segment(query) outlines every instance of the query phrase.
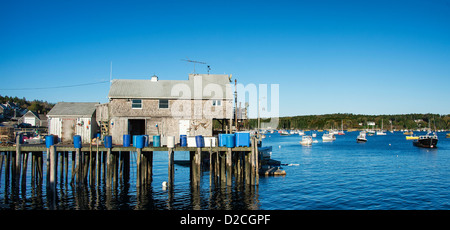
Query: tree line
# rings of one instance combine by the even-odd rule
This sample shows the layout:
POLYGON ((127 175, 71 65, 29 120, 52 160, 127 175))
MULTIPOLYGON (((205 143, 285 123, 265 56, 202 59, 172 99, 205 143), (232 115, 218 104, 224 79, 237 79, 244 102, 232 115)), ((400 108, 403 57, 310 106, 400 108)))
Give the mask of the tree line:
POLYGON ((40 114, 46 114, 52 109, 55 104, 54 103, 50 103, 46 101, 38 100, 28 101, 25 97, 21 98, 9 96, 4 96, 0 95, 0 104, 4 104, 8 102, 12 102, 18 106, 23 109, 27 109, 31 111, 37 112, 40 114))
MULTIPOLYGON (((315 115, 310 115, 286 117, 280 117, 277 129, 321 130, 334 128, 336 129, 340 129, 342 123, 344 130, 355 129, 371 128, 374 126, 368 126, 369 122, 375 122, 375 128, 381 128, 382 122, 383 120, 383 129, 390 130, 392 123, 392 128, 397 130, 406 129, 421 129, 430 127, 433 129, 450 129, 450 114, 446 115, 434 114, 409 114, 387 115, 367 115, 344 113, 339 113, 335 114, 315 115)), ((248 123, 249 129, 257 128, 257 119, 251 119, 248 123)), ((271 119, 261 119, 261 122, 267 122, 271 119)))

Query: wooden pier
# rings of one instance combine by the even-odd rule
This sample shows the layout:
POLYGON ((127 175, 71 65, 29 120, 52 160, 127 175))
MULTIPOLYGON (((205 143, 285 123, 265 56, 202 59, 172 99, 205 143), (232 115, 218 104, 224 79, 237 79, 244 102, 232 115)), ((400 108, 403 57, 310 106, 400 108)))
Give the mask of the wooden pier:
POLYGON ((142 148, 115 146, 107 148, 99 144, 85 144, 80 148, 76 148, 72 145, 56 144, 47 149, 44 144, 36 145, 20 144, 17 138, 16 146, 6 146, 0 147, 0 180, 5 179, 5 183, 10 183, 12 189, 25 188, 28 182, 33 186, 42 186, 45 180, 47 191, 47 196, 51 197, 56 190, 58 184, 69 184, 74 187, 99 185, 104 182, 108 188, 116 188, 121 180, 129 180, 130 175, 131 153, 136 153, 136 183, 137 191, 145 192, 151 186, 153 171, 153 154, 168 153, 168 171, 167 188, 169 192, 174 186, 175 171, 174 166, 176 153, 181 151, 190 152, 189 162, 191 171, 190 176, 192 186, 199 189, 202 169, 210 171, 209 186, 230 186, 234 183, 254 186, 259 184, 260 155, 258 151, 256 138, 251 138, 251 147, 236 147, 232 148, 222 147, 206 147, 202 148, 177 146, 173 148, 163 147, 146 147, 142 148), (27 172, 31 158, 31 179, 27 182, 27 172))

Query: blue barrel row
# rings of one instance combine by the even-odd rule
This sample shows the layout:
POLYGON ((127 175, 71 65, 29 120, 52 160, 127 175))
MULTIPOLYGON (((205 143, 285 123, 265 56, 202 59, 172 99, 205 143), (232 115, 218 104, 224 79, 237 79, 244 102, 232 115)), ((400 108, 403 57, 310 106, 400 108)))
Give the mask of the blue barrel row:
POLYGON ((233 134, 219 134, 219 146, 222 147, 226 147, 230 148, 237 147, 250 147, 250 133, 246 132, 237 132, 233 134))
MULTIPOLYGON (((250 147, 250 134, 246 132, 238 132, 234 134, 219 134, 219 146, 231 148, 236 147, 250 147)), ((148 147, 149 139, 149 135, 133 135, 133 147, 140 148, 148 147)), ((52 134, 45 137, 46 148, 48 148, 57 142, 54 140, 57 139, 52 134)), ((81 136, 76 134, 73 138, 75 148, 82 148, 82 143, 81 136)), ((197 147, 205 147, 204 139, 202 135, 197 135, 195 138, 197 147)), ((131 144, 131 135, 125 134, 127 135, 123 135, 123 146, 128 148, 131 144)), ((112 136, 104 136, 104 146, 107 148, 112 148, 112 136)), ((180 135, 180 147, 187 147, 187 135, 180 135)), ((154 135, 153 138, 153 147, 160 147, 160 135, 154 135)))

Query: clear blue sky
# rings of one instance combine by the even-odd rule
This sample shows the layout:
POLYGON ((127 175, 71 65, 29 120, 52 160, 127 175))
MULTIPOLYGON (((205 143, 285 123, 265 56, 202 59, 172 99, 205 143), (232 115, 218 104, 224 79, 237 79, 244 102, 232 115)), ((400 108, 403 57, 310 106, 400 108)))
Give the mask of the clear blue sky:
MULTIPOLYGON (((53 102, 66 101, 78 101, 107 102, 108 83, 85 86, 55 89, 13 90, 9 89, 36 88, 82 84, 109 80, 110 64, 113 61, 113 78, 144 79, 156 74, 162 79, 185 79, 193 70, 193 65, 179 60, 187 58, 207 62, 212 68, 211 73, 222 74, 232 74, 242 84, 280 84, 280 116, 335 113, 378 114, 431 113, 450 114, 450 0, 406 1, 301 1, 211 1, 33 1, 10 0, 0 2, 0 95, 16 96, 53 102)), ((206 73, 206 66, 196 65, 197 72, 206 73)))

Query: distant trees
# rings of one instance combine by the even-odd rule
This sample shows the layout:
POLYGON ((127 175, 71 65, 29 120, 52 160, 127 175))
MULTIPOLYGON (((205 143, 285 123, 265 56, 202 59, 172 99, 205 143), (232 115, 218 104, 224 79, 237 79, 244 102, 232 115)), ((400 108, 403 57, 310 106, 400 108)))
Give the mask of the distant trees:
MULTIPOLYGON (((426 128, 430 126, 433 129, 450 129, 450 115, 428 114, 410 114, 388 115, 366 115, 356 114, 339 113, 335 114, 313 115, 286 117, 280 117, 277 129, 313 129, 315 130, 320 129, 341 128, 341 122, 343 125, 344 129, 360 129, 368 127, 368 122, 375 122, 375 128, 381 128, 381 124, 383 120, 383 128, 389 130, 392 122, 393 129, 409 129, 426 128)), ((256 119, 251 119, 249 123, 250 128, 256 128, 257 124, 256 119)))
POLYGON ((41 114, 45 114, 49 112, 53 107, 55 104, 45 101, 37 100, 29 101, 24 97, 19 99, 16 95, 15 97, 5 96, 0 95, 0 103, 5 104, 3 103, 12 102, 18 106, 23 109, 27 109, 31 111, 37 112, 41 114))

